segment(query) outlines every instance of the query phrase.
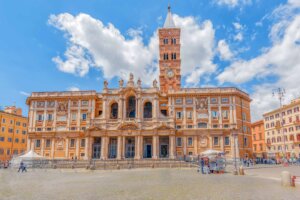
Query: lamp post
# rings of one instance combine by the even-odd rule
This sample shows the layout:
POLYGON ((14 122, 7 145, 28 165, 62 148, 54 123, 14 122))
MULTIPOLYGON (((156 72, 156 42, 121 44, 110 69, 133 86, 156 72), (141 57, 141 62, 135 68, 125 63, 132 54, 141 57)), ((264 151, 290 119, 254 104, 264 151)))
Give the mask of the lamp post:
POLYGON ((278 99, 280 104, 279 110, 280 114, 280 121, 279 125, 280 123, 279 129, 281 133, 283 136, 283 149, 282 147, 283 155, 283 159, 285 162, 286 156, 286 148, 285 137, 283 129, 283 120, 282 107, 282 103, 284 99, 285 93, 285 89, 283 88, 276 88, 278 89, 274 89, 272 93, 273 97, 277 96, 278 99))
POLYGON ((234 154, 234 169, 233 174, 236 175, 238 174, 237 165, 236 158, 237 160, 236 155, 236 139, 238 132, 236 128, 236 124, 232 124, 231 127, 232 125, 231 129, 231 133, 234 139, 234 144, 233 142, 234 148, 233 152, 234 154))

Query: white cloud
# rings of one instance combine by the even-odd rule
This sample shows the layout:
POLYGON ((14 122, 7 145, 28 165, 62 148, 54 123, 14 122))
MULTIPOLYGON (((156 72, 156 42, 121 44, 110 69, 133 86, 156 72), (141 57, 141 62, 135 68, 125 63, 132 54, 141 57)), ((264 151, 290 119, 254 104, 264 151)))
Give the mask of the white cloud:
POLYGON ((241 30, 243 27, 240 23, 236 22, 234 22, 233 25, 236 30, 241 30))
MULTIPOLYGON (((59 56, 52 58, 57 65, 58 69, 64 72, 76 74, 80 76, 86 75, 91 67, 95 67, 101 69, 105 78, 110 79, 116 76, 127 79, 130 72, 134 73, 135 77, 140 77, 146 85, 150 85, 153 79, 158 77, 158 38, 156 30, 146 46, 143 42, 141 29, 129 29, 127 32, 130 38, 126 38, 113 24, 104 25, 101 21, 93 18, 86 14, 80 14, 76 16, 66 13, 56 15, 51 15, 48 23, 61 30, 65 33, 68 40, 68 46, 63 59, 59 56)), ((173 14, 175 23, 179 27, 181 27, 181 44, 182 74, 187 76, 186 82, 189 84, 195 84, 199 83, 201 74, 212 73, 216 68, 212 61, 214 56, 214 31, 211 21, 206 21, 201 24, 193 17, 181 17, 173 14)))
POLYGON ((233 54, 230 49, 228 45, 225 40, 220 40, 218 43, 218 51, 221 59, 224 60, 230 60, 233 56, 233 54))
POLYGON ((272 46, 264 50, 261 55, 249 60, 239 60, 232 63, 221 73, 217 77, 220 83, 228 82, 237 83, 244 83, 256 79, 261 79, 270 76, 276 77, 276 82, 271 84, 269 83, 265 83, 254 87, 253 100, 252 104, 253 106, 252 111, 258 112, 258 114, 253 114, 254 119, 256 119, 264 113, 272 108, 278 107, 270 96, 273 88, 280 87, 284 87, 288 93, 286 100, 288 101, 299 96, 300 92, 299 86, 300 82, 299 76, 300 72, 300 46, 298 42, 300 41, 300 15, 295 15, 288 23, 284 18, 274 24, 270 32, 270 38, 273 42, 272 46))
POLYGON ((20 91, 20 94, 26 96, 30 96, 30 93, 22 91, 20 91))
POLYGON ((242 41, 243 39, 243 34, 240 32, 238 33, 234 36, 234 40, 238 41, 242 41))
POLYGON ((80 89, 79 88, 75 86, 72 86, 66 89, 69 91, 80 91, 80 89))
POLYGON ((248 5, 252 3, 252 0, 215 0, 213 1, 219 5, 223 5, 227 6, 231 8, 233 8, 237 6, 241 6, 248 5))

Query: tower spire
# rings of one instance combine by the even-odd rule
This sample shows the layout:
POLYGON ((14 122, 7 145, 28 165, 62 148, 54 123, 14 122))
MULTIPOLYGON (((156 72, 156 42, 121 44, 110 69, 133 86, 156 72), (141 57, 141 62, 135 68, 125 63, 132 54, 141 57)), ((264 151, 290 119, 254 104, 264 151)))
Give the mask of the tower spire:
POLYGON ((171 11, 171 7, 169 3, 168 5, 168 11, 167 15, 164 25, 163 29, 164 28, 175 28, 175 23, 174 23, 171 11))

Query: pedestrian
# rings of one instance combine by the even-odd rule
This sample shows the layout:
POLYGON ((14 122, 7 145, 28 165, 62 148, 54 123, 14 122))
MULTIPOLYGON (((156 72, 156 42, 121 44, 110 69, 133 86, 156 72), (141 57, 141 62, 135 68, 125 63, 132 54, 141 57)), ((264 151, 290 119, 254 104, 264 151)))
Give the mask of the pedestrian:
POLYGON ((23 165, 22 172, 23 174, 24 171, 27 172, 26 166, 25 162, 23 165))
POLYGON ((204 160, 205 159, 201 158, 201 171, 203 175, 204 173, 204 160))
POLYGON ((23 173, 23 169, 24 165, 23 161, 21 161, 18 171, 19 173, 21 169, 23 173))

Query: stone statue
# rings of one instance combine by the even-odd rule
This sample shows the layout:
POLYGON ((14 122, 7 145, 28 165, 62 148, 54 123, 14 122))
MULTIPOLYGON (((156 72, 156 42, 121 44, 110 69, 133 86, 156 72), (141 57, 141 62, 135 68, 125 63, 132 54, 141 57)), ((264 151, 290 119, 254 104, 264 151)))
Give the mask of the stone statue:
POLYGON ((139 78, 137 82, 138 87, 141 87, 142 82, 140 78, 139 78))
POLYGON ((105 79, 104 84, 104 89, 107 89, 108 87, 108 83, 105 79))
POLYGON ((122 88, 124 83, 123 79, 120 79, 119 82, 119 87, 122 88))
POLYGON ((157 88, 157 83, 158 83, 156 79, 154 79, 153 83, 153 87, 156 88, 157 88))
POLYGON ((131 73, 130 72, 129 81, 133 81, 134 79, 134 75, 131 73))

